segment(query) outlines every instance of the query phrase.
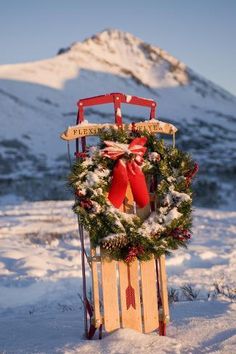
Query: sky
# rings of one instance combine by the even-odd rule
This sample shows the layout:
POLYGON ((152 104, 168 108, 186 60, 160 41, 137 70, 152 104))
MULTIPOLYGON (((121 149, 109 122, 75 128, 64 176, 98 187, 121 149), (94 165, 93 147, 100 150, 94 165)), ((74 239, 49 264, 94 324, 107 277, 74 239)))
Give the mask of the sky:
POLYGON ((107 28, 114 28, 129 32, 149 43, 160 47, 179 59, 197 72, 236 95, 236 71, 235 67, 236 57, 236 0, 121 0, 117 1, 95 0, 0 0, 0 65, 44 59, 54 56, 59 48, 66 47, 74 42, 82 40, 107 28))

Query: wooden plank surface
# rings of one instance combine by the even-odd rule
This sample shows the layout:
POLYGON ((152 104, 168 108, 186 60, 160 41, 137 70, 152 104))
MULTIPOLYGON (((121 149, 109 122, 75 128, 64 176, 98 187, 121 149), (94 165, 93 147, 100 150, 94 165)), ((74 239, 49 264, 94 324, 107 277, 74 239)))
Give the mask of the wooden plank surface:
MULTIPOLYGON (((89 136, 94 136, 99 135, 100 131, 105 127, 109 126, 110 127, 116 127, 116 124, 92 124, 80 124, 73 126, 69 126, 66 131, 59 135, 64 140, 71 140, 82 137, 89 136)), ((139 122, 135 124, 135 128, 140 131, 148 131, 154 133, 174 134, 178 130, 175 126, 169 123, 153 119, 148 121, 139 122)), ((122 128, 125 130, 132 130, 133 128, 132 124, 122 124, 122 128)))
POLYGON ((169 309, 168 298, 167 279, 166 268, 165 259, 165 255, 161 255, 159 259, 159 266, 160 282, 161 292, 163 311, 163 317, 164 323, 168 322, 169 320, 169 309))
POLYGON ((120 208, 120 210, 128 214, 130 214, 134 213, 134 201, 133 196, 130 185, 129 183, 127 188, 126 195, 124 202, 120 208))
MULTIPOLYGON (((138 262, 137 260, 129 264, 130 284, 134 290, 135 302, 135 309, 132 305, 127 309, 126 293, 128 285, 129 285, 127 264, 124 262, 118 262, 119 268, 120 292, 121 315, 122 327, 125 328, 131 328, 136 330, 142 332, 142 324, 141 309, 140 298, 139 275, 138 262)), ((126 196, 125 200, 123 204, 123 211, 127 213, 134 213, 134 206, 133 195, 130 186, 129 184, 126 192, 126 196)))
POLYGON ((116 329, 120 328, 120 320, 119 305, 118 294, 117 271, 117 261, 112 261, 106 257, 105 251, 101 250, 101 262, 102 282, 103 296, 104 318, 104 323, 106 331, 110 332, 116 329))
POLYGON ((150 203, 149 203, 143 208, 137 208, 136 213, 142 220, 145 220, 150 214, 151 210, 150 203))
POLYGON ((155 261, 154 258, 149 261, 144 262, 140 262, 141 273, 142 295, 143 319, 144 333, 148 333, 154 331, 159 327, 158 304, 157 288, 156 275, 155 261))
MULTIPOLYGON (((119 262, 112 261, 106 258, 104 253, 101 253, 102 286, 103 290, 104 322, 106 331, 110 332, 120 327, 133 329, 141 332, 148 333, 158 328, 159 324, 158 317, 158 305, 155 260, 153 259, 147 262, 139 262, 136 260, 129 264, 129 276, 126 262, 121 261, 119 262), (134 289, 135 299, 135 306, 127 306, 126 292, 129 285, 134 289), (117 264, 119 272, 119 293, 118 295, 117 272, 117 264), (140 299, 140 283, 141 281, 142 305, 140 299), (120 296, 120 312, 119 309, 119 300, 118 296, 120 296), (139 273, 139 263, 140 265, 140 276, 139 273)), ((160 278, 164 317, 168 318, 169 314, 167 285, 165 262, 165 257, 163 255, 159 261, 160 278)), ((127 213, 133 213, 134 209, 133 196, 129 185, 127 191, 125 201, 120 209, 127 213)), ((146 219, 150 213, 150 204, 141 209, 137 208, 137 215, 143 219, 146 219)))
MULTIPOLYGON (((144 333, 148 333, 154 331, 159 327, 158 304, 157 283, 155 262, 154 258, 152 260, 144 262, 140 262, 141 280, 142 298, 143 320, 143 329, 144 333)), ((150 204, 148 204, 143 208, 137 208, 137 214, 143 221, 150 215, 151 209, 150 204)))
POLYGON ((120 290, 121 308, 122 328, 130 328, 142 332, 142 325, 141 312, 140 297, 139 282, 138 265, 138 261, 136 260, 130 264, 130 281, 131 285, 134 290, 135 298, 135 309, 132 305, 127 309, 126 294, 126 290, 128 286, 128 274, 127 267, 128 267, 126 263, 122 261, 118 262, 119 266, 120 290))
POLYGON ((100 303, 99 294, 99 286, 98 275, 97 264, 96 260, 93 260, 93 257, 96 257, 96 249, 92 248, 91 249, 90 253, 91 257, 91 262, 92 282, 92 286, 93 292, 92 290, 93 296, 94 316, 94 324, 97 329, 101 323, 100 303))

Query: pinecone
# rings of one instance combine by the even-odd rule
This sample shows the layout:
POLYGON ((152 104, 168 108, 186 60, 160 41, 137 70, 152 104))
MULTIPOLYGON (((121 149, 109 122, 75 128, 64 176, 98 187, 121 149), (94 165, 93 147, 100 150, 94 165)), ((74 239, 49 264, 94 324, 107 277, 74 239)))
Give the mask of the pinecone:
POLYGON ((124 234, 116 234, 118 235, 114 235, 114 237, 109 237, 102 240, 101 241, 101 245, 104 249, 108 250, 112 250, 119 249, 127 245, 128 241, 126 235, 124 234))

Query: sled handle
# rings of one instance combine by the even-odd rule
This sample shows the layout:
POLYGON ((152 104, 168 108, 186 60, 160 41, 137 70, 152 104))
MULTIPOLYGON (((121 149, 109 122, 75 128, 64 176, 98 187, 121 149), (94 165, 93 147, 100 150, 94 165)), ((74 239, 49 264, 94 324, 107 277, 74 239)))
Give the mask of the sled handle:
POLYGON ((78 108, 77 123, 78 124, 84 121, 84 107, 86 107, 104 104, 113 103, 115 112, 115 122, 118 126, 122 124, 121 103, 131 104, 134 105, 150 107, 150 119, 155 119, 157 103, 153 100, 135 96, 128 95, 121 93, 112 93, 108 94, 102 95, 88 98, 80 99, 77 103, 78 108))

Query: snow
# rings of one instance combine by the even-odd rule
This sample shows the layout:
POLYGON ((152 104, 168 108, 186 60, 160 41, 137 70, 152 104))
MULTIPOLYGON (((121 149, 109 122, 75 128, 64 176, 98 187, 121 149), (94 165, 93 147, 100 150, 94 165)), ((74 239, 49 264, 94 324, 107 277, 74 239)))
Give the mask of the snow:
POLYGON ((122 117, 121 109, 119 108, 118 107, 116 112, 117 116, 122 117))
POLYGON ((82 184, 86 187, 93 187, 97 185, 100 181, 100 179, 96 172, 96 169, 94 172, 90 171, 89 171, 85 174, 87 175, 86 178, 86 182, 85 182, 82 184))
POLYGON ((182 216, 181 212, 180 214, 175 206, 174 208, 169 211, 167 215, 163 216, 164 222, 167 225, 169 225, 172 221, 181 217, 182 216))
POLYGON ((151 161, 158 161, 156 162, 160 161, 161 158, 159 153, 155 152, 151 152, 150 154, 149 152, 148 159, 151 161))
POLYGON ((87 121, 89 120, 85 120, 83 121, 78 125, 76 126, 80 126, 83 125, 81 126, 88 125, 92 124, 87 121))
POLYGON ((149 216, 143 223, 139 229, 140 233, 141 233, 148 238, 149 238, 154 234, 158 233, 158 232, 163 230, 164 227, 160 224, 158 222, 159 219, 156 212, 152 212, 149 216))
POLYGON ((126 95, 126 101, 129 103, 131 101, 132 97, 131 95, 126 95))
MULTIPOLYGON (((165 229, 165 227, 171 224, 173 220, 178 219, 183 215, 178 211, 178 207, 182 202, 187 201, 191 199, 189 195, 175 191, 173 185, 169 185, 169 191, 164 200, 167 206, 163 207, 159 207, 158 213, 153 211, 143 223, 139 229, 139 230, 145 237, 149 238, 161 231, 165 229), (176 207, 172 205, 175 197, 175 203, 176 207)), ((163 244, 165 244, 165 240, 162 240, 163 244)), ((169 179, 170 181, 170 176, 169 179)))
POLYGON ((50 201, 44 202, 9 204, 1 207, 0 220, 0 352, 29 354, 34 353, 115 353, 219 353, 230 354, 236 352, 236 304, 223 296, 214 296, 213 282, 225 284, 235 290, 236 268, 236 255, 234 247, 236 231, 236 212, 201 209, 194 210, 194 219, 193 238, 187 250, 179 250, 167 259, 168 281, 169 287, 178 289, 185 284, 190 284, 200 292, 197 301, 187 301, 183 298, 171 305, 171 320, 167 332, 167 337, 159 337, 154 333, 147 335, 141 334, 129 329, 122 329, 110 334, 106 334, 102 340, 87 341, 83 339, 82 305, 78 294, 81 294, 81 266, 79 250, 80 246, 77 230, 77 220, 71 209, 73 201, 50 201))
MULTIPOLYGON (((184 193, 180 193, 180 192, 174 190, 174 186, 172 184, 169 189, 169 193, 166 195, 165 200, 168 205, 172 204, 174 199, 176 204, 178 206, 183 202, 188 202, 191 198, 188 194, 184 193)), ((174 179, 174 177, 170 176, 172 177, 168 177, 167 181, 172 182, 174 179)), ((183 176, 179 177, 182 178, 182 177, 183 176)))

